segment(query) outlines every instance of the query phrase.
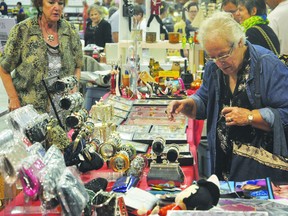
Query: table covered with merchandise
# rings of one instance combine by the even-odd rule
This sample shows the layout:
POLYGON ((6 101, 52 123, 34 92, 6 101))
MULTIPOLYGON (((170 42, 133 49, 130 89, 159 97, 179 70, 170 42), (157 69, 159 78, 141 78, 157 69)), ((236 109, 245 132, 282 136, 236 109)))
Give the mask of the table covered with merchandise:
MULTIPOLYGON (((182 211, 173 203, 176 197, 187 191, 197 191, 199 187, 207 185, 214 190, 204 199, 205 204, 210 203, 209 196, 214 206, 206 206, 200 214, 238 215, 239 211, 256 215, 270 215, 276 210, 280 213, 287 212, 286 187, 272 185, 269 179, 253 180, 242 182, 220 182, 215 194, 215 185, 212 181, 199 179, 198 169, 197 148, 200 141, 204 121, 185 119, 180 116, 168 125, 165 109, 170 100, 127 100, 113 95, 93 105, 89 115, 94 121, 83 120, 87 112, 79 110, 68 117, 69 132, 64 134, 55 119, 48 121, 47 114, 39 114, 29 105, 10 113, 5 116, 5 121, 9 122, 7 129, 1 132, 1 174, 6 182, 5 187, 22 188, 15 198, 10 196, 5 208, 0 213, 4 215, 53 215, 91 215, 96 212, 100 215, 137 215, 137 211, 142 210, 141 215, 149 214, 155 206, 160 206, 159 215, 180 215, 185 213, 191 215, 191 211, 182 211), (41 141, 44 137, 49 148, 45 149, 41 141), (243 190, 246 185, 252 186, 253 190, 243 190), (272 201, 275 197, 283 202, 272 201), (111 118, 116 125, 108 123, 111 118), (254 198, 258 200, 249 200, 240 198, 254 198), (169 208, 178 210, 168 212, 169 208), (80 123, 82 127, 73 127, 80 123), (48 129, 43 133, 43 127, 48 129), (222 198, 218 199, 221 192, 222 198), (116 145, 113 140, 119 142, 116 145), (119 147, 114 149, 115 145, 119 147)), ((195 214, 200 212, 192 210, 195 214)), ((195 192, 191 192, 192 198, 195 192)))
POLYGON ((119 191, 114 190, 117 180, 125 175, 125 181, 135 174, 136 178, 133 186, 141 190, 140 195, 143 191, 153 195, 149 208, 156 204, 152 190, 155 185, 158 190, 169 181, 169 190, 180 190, 192 184, 193 181, 198 179, 197 160, 197 145, 200 141, 203 124, 203 121, 189 120, 181 118, 167 127, 167 118, 164 111, 169 101, 164 100, 151 102, 149 106, 142 106, 142 101, 138 100, 132 101, 112 96, 102 102, 96 103, 87 117, 88 113, 81 109, 67 117, 65 123, 69 125, 68 135, 63 140, 63 132, 57 123, 57 119, 52 120, 45 114, 39 114, 29 105, 8 114, 8 128, 1 132, 1 144, 12 145, 11 151, 1 149, 5 159, 12 167, 4 169, 3 176, 8 182, 5 186, 15 185, 23 190, 13 199, 9 199, 8 203, 1 213, 5 215, 38 214, 60 215, 62 211, 70 215, 77 215, 84 210, 90 212, 87 208, 86 204, 96 193, 92 191, 85 192, 87 183, 98 189, 102 188, 106 191, 113 191, 119 195, 119 191), (108 137, 119 142, 120 149, 113 149, 114 143, 109 147, 101 145, 104 141, 107 143, 112 142, 108 137), (170 163, 166 157, 170 153, 163 151, 167 144, 167 151, 173 150, 170 163), (156 176, 150 176, 150 168, 154 164, 156 176), (161 169, 172 170, 172 176, 167 173, 161 174, 161 169), (159 155, 155 153, 162 144, 159 155), (116 125, 107 122, 111 118, 116 125), (106 185, 102 181, 98 179, 107 179, 106 185), (153 142, 157 144, 157 148, 153 149, 153 142), (173 172, 177 172, 175 180, 173 172), (161 143, 155 142, 160 138, 161 143), (136 166, 131 169, 133 162, 136 166), (43 132, 44 126, 48 130, 43 132), (80 154, 75 157, 74 152, 80 154), (91 127, 96 129, 93 133, 91 127), (138 121, 139 117, 144 121, 138 121), (77 124, 83 124, 80 128, 77 124), (45 146, 42 145, 45 138, 45 146), (138 168, 140 162, 142 167, 138 168))

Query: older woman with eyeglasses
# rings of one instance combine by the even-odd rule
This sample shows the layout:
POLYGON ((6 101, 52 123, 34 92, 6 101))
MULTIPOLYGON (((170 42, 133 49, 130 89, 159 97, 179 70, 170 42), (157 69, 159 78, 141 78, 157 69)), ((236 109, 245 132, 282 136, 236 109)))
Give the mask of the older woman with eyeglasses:
POLYGON ((212 172, 216 174, 220 180, 232 180, 239 181, 251 179, 270 177, 274 180, 288 181, 288 169, 287 158, 288 154, 285 133, 288 123, 288 97, 287 93, 288 81, 288 68, 270 51, 260 46, 254 45, 247 41, 243 29, 233 18, 231 14, 224 12, 219 12, 214 14, 202 23, 199 30, 198 38, 207 55, 203 83, 199 90, 188 99, 173 101, 168 105, 166 110, 168 118, 173 120, 176 114, 181 113, 192 119, 207 119, 207 137, 210 151, 212 172))

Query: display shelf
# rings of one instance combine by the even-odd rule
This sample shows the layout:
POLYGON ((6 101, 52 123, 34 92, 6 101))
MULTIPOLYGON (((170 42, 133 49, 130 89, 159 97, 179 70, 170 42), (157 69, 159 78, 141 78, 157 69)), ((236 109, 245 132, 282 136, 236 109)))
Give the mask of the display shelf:
MULTIPOLYGON (((131 40, 120 40, 118 43, 118 59, 121 59, 121 63, 124 65, 126 60, 128 48, 131 46, 137 46, 137 52, 139 55, 141 62, 142 65, 143 63, 143 59, 144 55, 143 50, 148 48, 149 52, 149 58, 153 58, 157 61, 165 61, 167 56, 167 49, 174 49, 179 50, 183 49, 182 43, 174 43, 176 44, 171 43, 167 40, 163 41, 158 41, 154 43, 149 43, 142 41, 138 41, 135 45, 135 41, 131 40)), ((187 43, 185 47, 185 49, 187 49, 189 53, 188 61, 190 66, 193 66, 192 70, 195 71, 199 66, 201 64, 203 65, 201 57, 202 53, 203 55, 203 50, 199 44, 195 44, 191 45, 187 43)))
MULTIPOLYGON (((154 49, 181 49, 183 48, 181 43, 177 43, 173 44, 174 43, 169 43, 168 39, 163 41, 159 41, 154 43, 148 43, 143 41, 139 41, 137 42, 139 47, 143 48, 154 49)), ((134 41, 132 40, 121 40, 119 43, 119 47, 122 48, 126 48, 128 44, 129 45, 133 45, 134 43, 134 41)), ((187 43, 185 47, 186 49, 190 49, 190 47, 188 43, 187 43)))

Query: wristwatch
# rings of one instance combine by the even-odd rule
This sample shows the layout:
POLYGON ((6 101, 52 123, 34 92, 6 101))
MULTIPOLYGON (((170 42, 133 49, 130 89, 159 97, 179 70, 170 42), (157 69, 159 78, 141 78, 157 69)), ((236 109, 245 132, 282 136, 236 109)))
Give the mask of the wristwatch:
POLYGON ((253 114, 251 114, 253 113, 249 114, 247 118, 248 122, 249 125, 253 123, 252 122, 254 118, 253 114))

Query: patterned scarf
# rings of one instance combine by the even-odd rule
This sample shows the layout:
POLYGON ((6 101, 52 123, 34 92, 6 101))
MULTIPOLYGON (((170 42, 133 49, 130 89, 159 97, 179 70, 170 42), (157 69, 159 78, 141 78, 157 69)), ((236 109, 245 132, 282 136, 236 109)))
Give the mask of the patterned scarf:
POLYGON ((268 25, 269 23, 269 22, 266 15, 258 16, 258 15, 256 16, 252 16, 244 21, 241 25, 245 28, 244 29, 245 32, 250 28, 255 25, 264 24, 268 25))

